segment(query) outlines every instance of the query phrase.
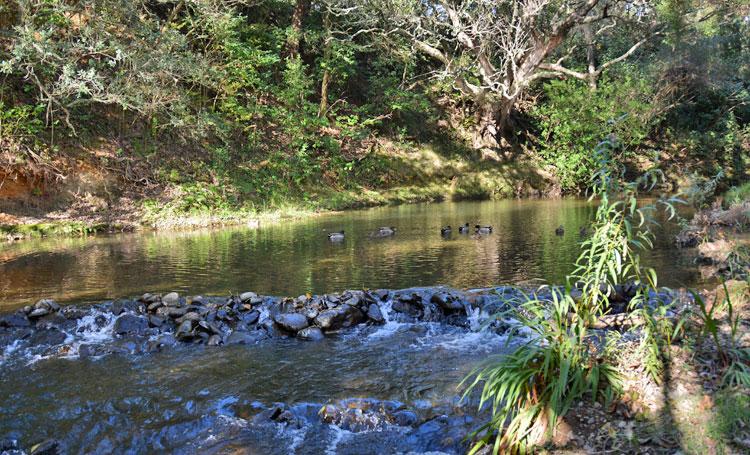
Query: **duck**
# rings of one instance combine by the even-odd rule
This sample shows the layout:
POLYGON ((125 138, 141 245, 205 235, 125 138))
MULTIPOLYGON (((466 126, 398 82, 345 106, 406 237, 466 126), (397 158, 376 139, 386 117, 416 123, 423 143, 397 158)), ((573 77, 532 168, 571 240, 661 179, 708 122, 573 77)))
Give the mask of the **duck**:
POLYGON ((493 229, 492 226, 485 226, 475 225, 475 232, 479 234, 488 234, 492 233, 493 229))
POLYGON ((441 233, 441 235, 447 235, 451 234, 452 230, 452 227, 449 225, 442 227, 440 231, 441 233))
POLYGON ((565 232, 564 226, 562 224, 555 229, 555 234, 559 236, 563 236, 565 232))
POLYGON ((345 232, 346 231, 342 230, 340 231, 328 233, 328 237, 329 241, 334 242, 339 242, 344 240, 345 236, 345 232))
POLYGON ((581 226, 579 230, 579 234, 581 237, 585 237, 588 233, 587 227, 585 226, 581 226))
POLYGON ((377 231, 370 235, 373 237, 379 238, 380 237, 389 237, 395 235, 396 231, 396 227, 391 227, 385 226, 387 227, 379 227, 377 231))
POLYGON ((460 226, 459 227, 459 233, 465 234, 469 233, 469 224, 467 221, 464 225, 460 226))

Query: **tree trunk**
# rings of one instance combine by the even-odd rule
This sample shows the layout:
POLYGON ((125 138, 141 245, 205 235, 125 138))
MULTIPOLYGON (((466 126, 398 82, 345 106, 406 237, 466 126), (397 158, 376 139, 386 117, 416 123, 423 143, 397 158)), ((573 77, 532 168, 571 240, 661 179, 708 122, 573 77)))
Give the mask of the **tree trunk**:
POLYGON ((500 144, 498 136, 498 113, 497 106, 493 103, 486 103, 484 104, 479 104, 476 109, 476 117, 477 127, 475 131, 472 144, 475 149, 492 148, 498 148, 500 144))
POLYGON ((318 114, 318 118, 322 118, 326 114, 328 107, 328 89, 330 78, 329 70, 325 68, 323 75, 321 85, 321 96, 318 114))
POLYGON ((300 52, 300 44, 303 28, 303 23, 308 11, 309 12, 311 0, 297 0, 293 13, 291 21, 291 29, 287 38, 286 49, 286 55, 292 59, 298 57, 300 52))
POLYGON ((587 48, 587 63, 588 81, 589 88, 594 92, 597 88, 598 80, 596 52, 595 45, 595 38, 590 24, 585 24, 583 27, 583 33, 587 48))
POLYGON ((324 70, 321 83, 320 102, 318 114, 318 118, 322 118, 326 113, 328 109, 328 88, 330 81, 330 73, 328 67, 331 50, 331 25, 329 13, 326 12, 323 23, 325 28, 323 59, 324 70))

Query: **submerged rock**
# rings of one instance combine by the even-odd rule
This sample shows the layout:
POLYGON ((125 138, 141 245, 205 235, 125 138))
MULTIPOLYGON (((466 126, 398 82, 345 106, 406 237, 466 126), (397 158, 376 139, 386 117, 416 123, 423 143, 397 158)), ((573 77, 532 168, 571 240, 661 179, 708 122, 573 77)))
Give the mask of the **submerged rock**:
POLYGON ((324 339, 325 337, 322 331, 319 327, 308 327, 301 330, 297 333, 297 337, 304 340, 313 341, 318 341, 324 339))

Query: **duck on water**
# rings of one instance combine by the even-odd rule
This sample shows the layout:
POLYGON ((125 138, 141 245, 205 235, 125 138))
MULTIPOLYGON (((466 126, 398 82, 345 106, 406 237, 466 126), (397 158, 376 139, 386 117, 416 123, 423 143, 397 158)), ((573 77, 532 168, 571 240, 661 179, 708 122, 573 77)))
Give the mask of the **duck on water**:
POLYGON ((344 240, 345 236, 345 232, 346 231, 342 230, 340 231, 328 233, 328 237, 329 241, 334 242, 340 242, 344 240))

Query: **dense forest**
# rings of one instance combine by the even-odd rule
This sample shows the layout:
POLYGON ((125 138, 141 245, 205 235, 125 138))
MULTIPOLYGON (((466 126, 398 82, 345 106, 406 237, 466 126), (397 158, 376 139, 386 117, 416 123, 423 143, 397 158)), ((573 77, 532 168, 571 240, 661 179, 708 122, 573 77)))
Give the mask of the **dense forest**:
POLYGON ((403 0, 6 0, 0 6, 0 178, 4 210, 18 216, 64 210, 70 215, 134 212, 153 222, 190 213, 235 214, 292 208, 333 209, 406 201, 576 194, 586 191, 594 161, 593 148, 602 138, 615 137, 620 145, 616 158, 635 173, 659 163, 674 188, 703 182, 725 189, 746 180, 750 150, 750 6, 743 0, 617 0, 433 2, 403 0))

